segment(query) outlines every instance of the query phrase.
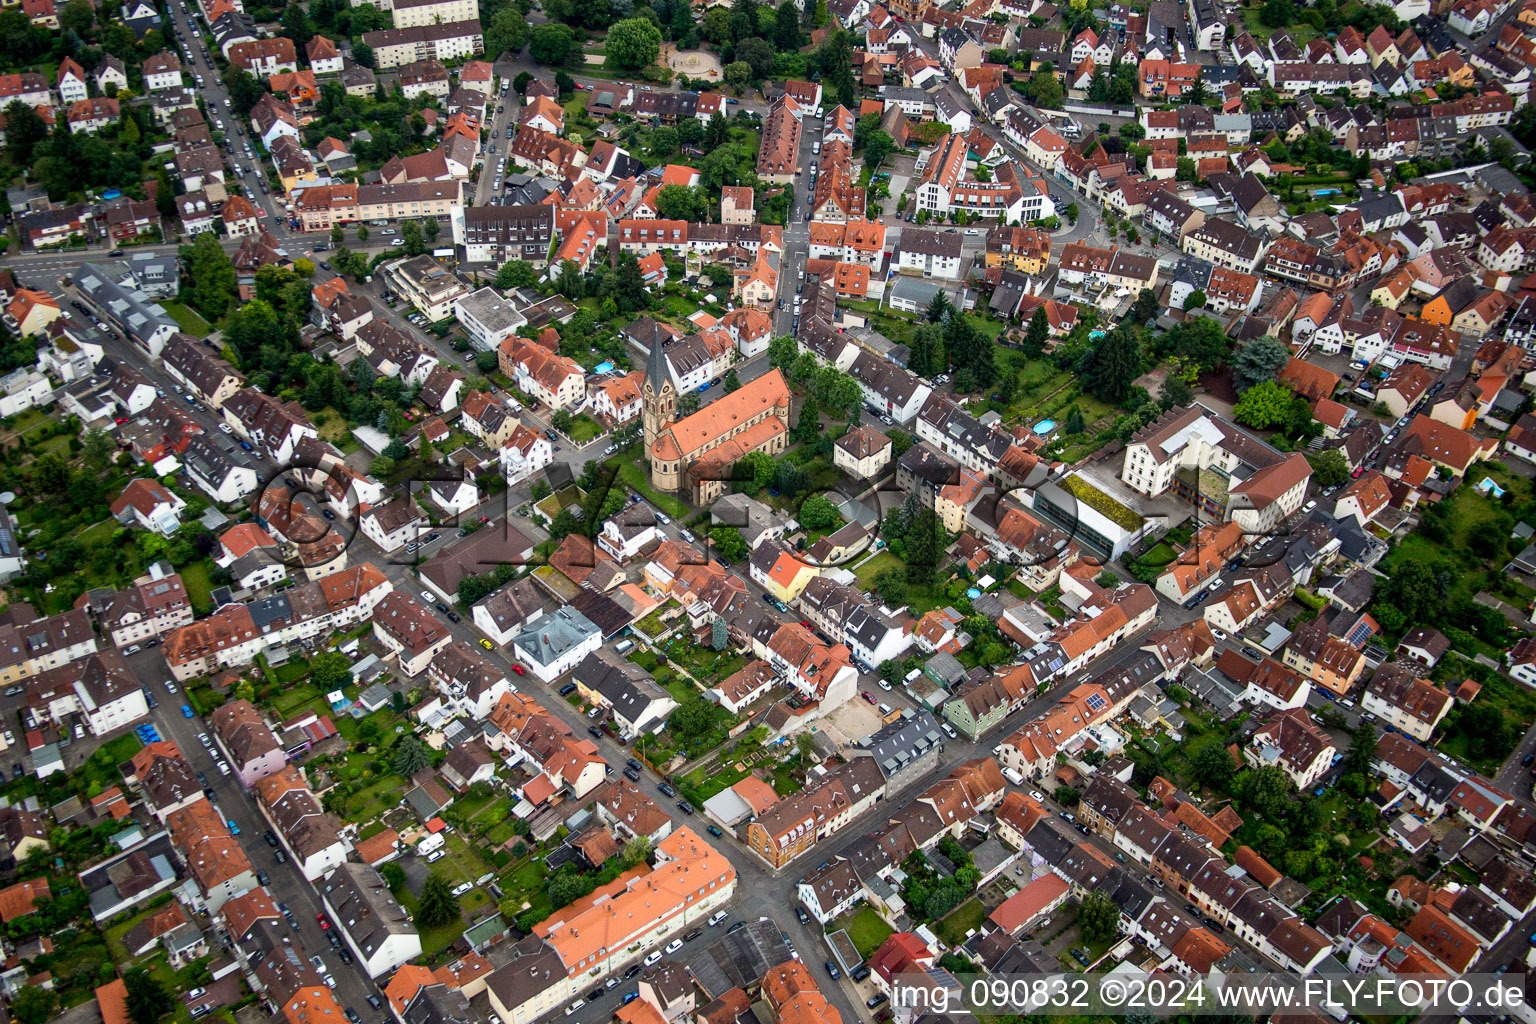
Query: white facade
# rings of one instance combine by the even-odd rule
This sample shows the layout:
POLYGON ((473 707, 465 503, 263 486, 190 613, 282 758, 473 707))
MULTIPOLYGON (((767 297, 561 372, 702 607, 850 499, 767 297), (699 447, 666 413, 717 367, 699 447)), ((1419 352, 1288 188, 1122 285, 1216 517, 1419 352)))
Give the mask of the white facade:
POLYGON ((98 706, 83 685, 77 682, 75 688, 89 731, 95 736, 100 736, 148 716, 149 709, 144 692, 141 688, 131 688, 125 693, 98 706))

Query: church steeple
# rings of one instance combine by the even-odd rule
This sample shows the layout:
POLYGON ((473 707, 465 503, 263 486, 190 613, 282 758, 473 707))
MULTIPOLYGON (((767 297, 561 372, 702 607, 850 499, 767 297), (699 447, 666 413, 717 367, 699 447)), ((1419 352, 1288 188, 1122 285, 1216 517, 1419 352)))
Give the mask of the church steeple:
POLYGON ((655 439, 661 431, 675 419, 677 396, 665 356, 662 350, 666 334, 659 324, 653 322, 652 335, 646 369, 646 376, 642 389, 642 419, 645 452, 649 458, 655 439))

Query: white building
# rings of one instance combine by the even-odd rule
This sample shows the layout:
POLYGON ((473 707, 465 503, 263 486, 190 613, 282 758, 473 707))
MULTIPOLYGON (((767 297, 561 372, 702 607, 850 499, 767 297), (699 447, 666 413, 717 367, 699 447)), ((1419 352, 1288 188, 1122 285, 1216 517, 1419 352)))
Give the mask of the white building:
POLYGON ((491 287, 483 287, 475 291, 457 297, 454 301, 454 315, 469 335, 471 343, 478 351, 495 351, 503 341, 516 334, 517 330, 528 321, 514 306, 491 287))
POLYGON ((387 884, 376 869, 369 865, 347 862, 325 876, 318 889, 330 917, 369 978, 379 978, 423 953, 420 937, 408 914, 390 892, 387 884))
POLYGON ((552 613, 541 617, 512 640, 514 654, 543 682, 548 683, 571 670, 587 656, 601 646, 603 637, 600 629, 573 606, 561 606, 552 613))

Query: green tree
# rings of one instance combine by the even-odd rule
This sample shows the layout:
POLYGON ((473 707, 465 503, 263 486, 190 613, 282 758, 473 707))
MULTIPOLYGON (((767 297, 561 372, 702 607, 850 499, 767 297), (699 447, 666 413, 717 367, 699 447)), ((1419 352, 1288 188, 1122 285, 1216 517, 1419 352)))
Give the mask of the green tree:
POLYGON ((235 65, 229 65, 222 75, 234 110, 241 118, 248 117, 252 108, 258 103, 267 91, 266 86, 247 71, 235 65))
POLYGON ((717 554, 728 562, 735 563, 745 559, 749 553, 745 540, 737 528, 729 526, 715 526, 710 533, 710 537, 717 554))
POLYGON ((662 39, 660 30, 648 18, 636 17, 617 22, 609 29, 605 46, 607 57, 617 69, 633 73, 650 66, 657 58, 662 39))
POLYGON ((347 656, 337 651, 325 651, 316 655, 310 663, 311 682, 323 692, 333 691, 351 683, 350 661, 347 656))
POLYGON ((32 985, 21 987, 11 999, 9 1009, 18 1024, 43 1024, 53 1016, 57 1001, 57 995, 51 990, 32 985))
POLYGON ((1192 771, 1196 779, 1204 785, 1219 789, 1224 789, 1229 786, 1236 773, 1236 767, 1230 754, 1221 741, 1214 741, 1206 744, 1197 754, 1192 765, 1192 771))
POLYGON ((1368 722, 1362 721, 1359 727, 1351 732, 1351 744, 1346 753, 1343 769, 1345 774, 1370 775, 1377 744, 1377 736, 1375 728, 1368 722))
POLYGON ((409 219, 402 222, 401 229, 402 247, 405 253, 410 256, 418 256, 425 253, 426 247, 421 225, 417 220, 409 219))
POLYGON ((386 455, 381 455, 374 458, 370 464, 370 474, 378 478, 386 478, 392 475, 396 467, 396 459, 386 455))
POLYGON ((708 196, 703 189, 682 185, 675 184, 663 186, 657 194, 656 201, 658 216, 663 219, 682 220, 693 222, 706 220, 711 206, 708 196))
POLYGON ((1048 109, 1060 109, 1064 96, 1063 86, 1059 78, 1050 67, 1050 62, 1046 62, 1042 69, 1034 73, 1028 83, 1028 92, 1037 106, 1048 109))
POLYGON ((517 54, 527 45, 530 35, 530 29, 524 16, 517 8, 509 5, 491 16, 483 34, 487 54, 493 60, 504 54, 517 54))
POLYGON ((186 266, 190 283, 187 290, 191 305, 211 322, 223 317, 237 291, 237 276, 230 256, 225 252, 217 236, 211 232, 198 233, 191 245, 182 247, 181 256, 186 266))
POLYGON ((722 381, 722 386, 726 393, 732 393, 740 389, 742 385, 736 370, 733 368, 727 371, 722 381))
POLYGON ((711 729, 715 717, 713 705, 704 699, 701 695, 695 694, 679 706, 668 719, 668 727, 682 737, 691 738, 703 735, 711 729))
POLYGON ((734 61, 722 68, 725 81, 733 90, 740 91, 750 82, 752 75, 751 65, 743 61, 734 61))
POLYGON ((303 51, 308 46, 313 34, 304 6, 294 0, 290 0, 284 11, 281 22, 284 36, 293 41, 296 50, 303 51))
POLYGON ((886 132, 882 130, 871 133, 864 147, 864 157, 865 165, 873 170, 877 170, 885 158, 895 150, 895 143, 891 136, 886 132))
POLYGON ((761 79, 771 74, 775 61, 775 52, 771 43, 761 37, 752 37, 740 41, 736 46, 734 52, 735 60, 747 63, 751 68, 753 79, 761 79))
POLYGON ((129 1017, 136 1024, 155 1024, 175 1008, 175 1002, 171 993, 164 984, 142 969, 134 969, 123 973, 123 979, 126 990, 125 1002, 129 1017))
POLYGON ((578 54, 580 49, 573 31, 569 26, 555 22, 546 22, 536 26, 531 30, 529 40, 529 56, 537 63, 553 66, 560 66, 571 62, 573 54, 578 54))
POLYGON ((1078 922, 1083 939, 1090 944, 1098 944, 1107 942, 1119 933, 1120 912, 1108 893, 1101 889, 1094 889, 1083 901, 1078 914, 1078 922))
POLYGON ((1267 335, 1238 345, 1231 358, 1234 382, 1240 393, 1256 385, 1273 380, 1290 358, 1290 349, 1276 337, 1267 335))
POLYGON ((1515 737, 1504 714, 1495 706, 1485 703, 1473 703, 1462 708, 1457 721, 1457 730, 1466 740, 1469 754, 1478 759, 1502 759, 1513 749, 1515 737))
POLYGON ((750 483, 754 491, 767 487, 773 479, 775 467, 774 459, 765 452, 755 451, 747 454, 737 462, 737 479, 750 483))
POLYGON ((1039 358, 1044 352, 1050 337, 1050 330, 1049 319, 1043 306, 1036 309, 1031 317, 1024 336, 1022 348, 1026 355, 1032 358, 1039 358))
POLYGON ((1305 457, 1312 469, 1315 482, 1322 488, 1344 485, 1350 478, 1350 469, 1342 453, 1337 448, 1309 454, 1305 457))
POLYGON ((522 260, 509 260, 499 268, 495 283, 497 288, 504 290, 534 286, 538 279, 538 272, 532 264, 522 260))
POLYGON ((710 645, 717 652, 724 651, 729 641, 729 631, 724 619, 718 616, 711 622, 711 636, 710 645))
POLYGON ((1283 770, 1279 766, 1267 765, 1255 770, 1243 772, 1238 778, 1239 795, 1243 802, 1271 820, 1283 820, 1294 796, 1294 788, 1283 770))
POLYGON ((780 51, 791 52, 799 49, 801 41, 801 30, 800 25, 801 11, 795 0, 785 0, 777 9, 775 16, 774 40, 780 51))
POLYGON ((458 897, 453 895, 452 887, 448 881, 434 872, 428 876, 423 884, 414 921, 419 928, 434 928, 449 924, 459 918, 460 912, 458 897))
POLYGON ((1284 28, 1292 24, 1296 17, 1296 8, 1292 0, 1266 0, 1259 12, 1260 23, 1267 28, 1276 29, 1284 28))
POLYGON ((1121 325, 1107 335, 1093 352, 1085 377, 1085 382, 1090 392, 1103 400, 1117 405, 1125 401, 1135 380, 1141 373, 1143 359, 1138 331, 1126 325, 1121 325))
POLYGON ((407 885, 407 877, 403 868, 397 863, 392 861, 379 868, 379 873, 391 892, 397 894, 407 885))
POLYGON ((408 734, 395 743, 390 765, 396 774, 409 778, 430 765, 431 761, 430 756, 421 742, 408 734))
POLYGON ((352 57, 355 63, 362 67, 371 69, 375 67, 375 55, 372 47, 365 43, 359 42, 352 46, 352 57))
POLYGON ((836 506, 826 498, 814 496, 802 503, 796 517, 804 528, 812 530, 828 529, 842 524, 843 520, 836 506))
POLYGON ((1258 429, 1266 429, 1283 421, 1288 414, 1294 396, 1292 392, 1273 379, 1250 387, 1242 395, 1234 409, 1234 418, 1241 424, 1258 429))
POLYGON ((1207 295, 1203 290, 1197 289, 1193 289, 1186 298, 1183 304, 1183 310, 1187 312, 1203 308, 1207 300, 1207 295))
POLYGON ((650 147, 653 154, 659 157, 664 157, 677 151, 679 140, 677 129, 669 125, 661 125, 652 130, 650 147))

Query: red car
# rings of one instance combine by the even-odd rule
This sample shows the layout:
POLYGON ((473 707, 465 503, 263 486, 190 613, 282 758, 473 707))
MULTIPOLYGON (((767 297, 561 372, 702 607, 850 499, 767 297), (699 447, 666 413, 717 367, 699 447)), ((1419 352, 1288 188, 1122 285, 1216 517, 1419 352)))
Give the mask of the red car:
POLYGON ((873 705, 877 704, 877 698, 870 691, 864 691, 861 695, 869 704, 873 705))
POLYGON ((323 930, 328 930, 330 927, 330 923, 324 914, 325 913, 316 913, 316 919, 323 930))
POLYGON ((804 628, 809 629, 813 628, 811 623, 807 621, 802 620, 800 623, 804 628))
POLYGON ((526 671, 524 667, 517 663, 513 663, 511 667, 514 672, 520 676, 525 675, 526 671))

